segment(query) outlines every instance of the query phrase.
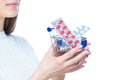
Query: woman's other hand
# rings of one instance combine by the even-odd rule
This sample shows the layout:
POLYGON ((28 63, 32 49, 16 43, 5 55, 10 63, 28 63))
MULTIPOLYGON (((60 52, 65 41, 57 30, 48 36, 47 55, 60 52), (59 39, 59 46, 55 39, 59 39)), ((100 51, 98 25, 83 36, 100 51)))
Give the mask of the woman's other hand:
POLYGON ((82 46, 80 45, 76 47, 67 52, 60 56, 55 56, 55 54, 59 54, 60 53, 55 53, 55 50, 54 52, 52 45, 50 48, 47 52, 40 64, 38 68, 35 73, 34 72, 33 78, 36 77, 35 79, 38 80, 48 80, 48 79, 56 77, 57 78, 56 76, 63 74, 65 74, 71 72, 76 71, 85 66, 82 65, 87 62, 85 61, 88 56, 90 53, 88 50, 88 47, 87 47, 83 49, 82 50, 82 46))

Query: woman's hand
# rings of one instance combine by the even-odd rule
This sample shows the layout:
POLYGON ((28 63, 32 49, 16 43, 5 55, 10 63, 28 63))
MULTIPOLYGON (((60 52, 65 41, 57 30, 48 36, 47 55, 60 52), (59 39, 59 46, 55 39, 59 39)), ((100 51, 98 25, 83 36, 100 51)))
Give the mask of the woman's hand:
POLYGON ((31 79, 31 80, 35 79, 36 80, 47 80, 51 78, 55 77, 59 75, 71 72, 78 70, 83 67, 83 65, 85 62, 86 57, 91 53, 89 52, 87 46, 85 49, 81 49, 82 47, 83 46, 78 46, 74 48, 60 56, 55 56, 55 54, 58 54, 53 51, 53 48, 52 45, 44 57, 40 64, 38 68, 31 79), (79 63, 79 64, 77 63, 78 61, 79 63))
POLYGON ((62 75, 58 75, 50 79, 55 80, 64 80, 65 78, 65 74, 60 74, 62 75))

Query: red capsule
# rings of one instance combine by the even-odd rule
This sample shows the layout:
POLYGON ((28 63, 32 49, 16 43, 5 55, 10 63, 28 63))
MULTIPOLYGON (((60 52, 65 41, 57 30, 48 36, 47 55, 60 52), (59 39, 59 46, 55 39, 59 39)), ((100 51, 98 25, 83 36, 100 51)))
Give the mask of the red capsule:
POLYGON ((65 33, 64 32, 63 30, 61 31, 60 32, 61 35, 65 33))
POLYGON ((57 24, 56 29, 58 29, 62 26, 58 25, 57 24))
POLYGON ((63 30, 67 28, 67 26, 63 26, 62 28, 63 30))
POLYGON ((74 48, 78 45, 73 45, 72 48, 74 48))
POLYGON ((69 36, 64 36, 65 39, 69 38, 67 37, 69 36))
POLYGON ((73 40, 69 40, 68 43, 68 44, 72 44, 73 42, 73 40))
POLYGON ((66 35, 68 35, 72 32, 70 31, 68 31, 67 30, 66 35))
POLYGON ((63 20, 59 20, 58 24, 62 24, 63 22, 63 20))
POLYGON ((74 42, 75 44, 79 43, 79 40, 75 40, 74 42))
POLYGON ((75 35, 71 35, 73 36, 70 36, 70 38, 75 38, 75 35))

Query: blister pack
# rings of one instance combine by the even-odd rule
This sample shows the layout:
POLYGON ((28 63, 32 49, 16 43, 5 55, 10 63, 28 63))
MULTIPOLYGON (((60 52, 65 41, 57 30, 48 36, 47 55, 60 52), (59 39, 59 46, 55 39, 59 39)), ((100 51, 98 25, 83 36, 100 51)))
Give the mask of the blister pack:
POLYGON ((51 22, 51 23, 53 27, 52 28, 50 27, 47 28, 48 33, 49 32, 52 44, 56 43, 57 45, 57 49, 53 47, 55 50, 55 51, 60 52, 64 52, 68 51, 73 48, 80 44, 83 46, 82 48, 86 47, 87 43, 87 39, 84 37, 83 36, 90 28, 85 26, 81 26, 77 27, 74 31, 71 31, 67 25, 65 23, 62 18, 60 18, 56 20, 51 22))

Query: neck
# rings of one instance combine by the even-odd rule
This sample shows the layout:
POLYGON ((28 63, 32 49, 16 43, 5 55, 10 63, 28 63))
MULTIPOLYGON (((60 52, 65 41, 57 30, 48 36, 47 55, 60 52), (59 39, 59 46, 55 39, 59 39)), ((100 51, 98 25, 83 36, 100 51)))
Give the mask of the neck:
POLYGON ((0 18, 0 32, 3 31, 4 22, 4 18, 0 18))

